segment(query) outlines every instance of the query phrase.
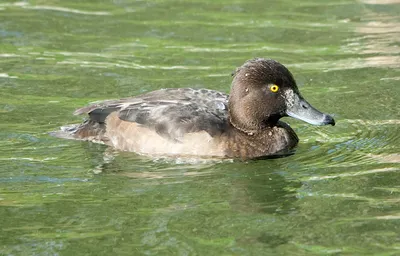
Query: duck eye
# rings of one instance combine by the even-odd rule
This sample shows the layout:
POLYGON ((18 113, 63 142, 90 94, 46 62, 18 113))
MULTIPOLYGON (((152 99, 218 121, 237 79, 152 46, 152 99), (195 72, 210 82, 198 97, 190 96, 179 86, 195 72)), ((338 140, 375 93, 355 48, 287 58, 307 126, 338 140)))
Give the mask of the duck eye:
POLYGON ((270 88, 271 91, 275 93, 279 90, 279 86, 278 86, 274 84, 274 86, 273 84, 270 88))

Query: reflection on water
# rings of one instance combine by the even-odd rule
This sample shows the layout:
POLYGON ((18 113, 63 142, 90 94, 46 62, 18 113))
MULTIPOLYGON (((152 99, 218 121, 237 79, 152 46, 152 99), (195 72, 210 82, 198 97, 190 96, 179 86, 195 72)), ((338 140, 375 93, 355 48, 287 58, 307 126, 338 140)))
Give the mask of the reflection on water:
POLYGON ((362 21, 355 24, 355 30, 360 36, 348 40, 349 44, 344 49, 349 52, 367 55, 368 54, 377 54, 380 56, 369 57, 369 56, 364 59, 365 67, 369 67, 373 66, 378 67, 388 67, 399 68, 399 57, 395 55, 400 52, 399 44, 400 24, 397 20, 398 15, 392 15, 380 12, 379 5, 400 3, 399 1, 395 0, 382 1, 362 0, 367 4, 371 4, 371 7, 366 6, 366 12, 363 16, 362 21))
POLYGON ((38 5, 31 5, 30 3, 26 2, 15 2, 13 3, 6 3, 0 4, 0 8, 4 9, 7 8, 12 7, 16 7, 25 9, 40 10, 46 10, 63 12, 76 14, 91 15, 110 15, 110 13, 108 12, 101 12, 85 11, 74 9, 56 6, 38 5))
POLYGON ((363 0, 361 1, 367 4, 374 4, 378 5, 387 4, 396 4, 400 3, 400 1, 398 0, 363 0))
POLYGON ((388 163, 400 163, 400 154, 396 154, 380 155, 376 155, 370 154, 369 156, 374 159, 378 160, 379 162, 388 163))
POLYGON ((399 64, 400 4, 398 0, 321 2, 278 1, 269 3, 237 1, 196 2, 190 1, 106 1, 86 3, 77 1, 54 2, 32 1, 0 3, 0 13, 4 18, 0 25, 0 95, 0 141, 0 255, 79 255, 83 252, 99 255, 149 254, 154 255, 365 255, 373 254, 399 255, 400 190, 398 185, 400 165, 399 64), (60 140, 46 135, 61 125, 83 121, 71 114, 75 108, 96 100, 124 97, 166 87, 204 87, 228 92, 231 80, 230 73, 244 61, 257 56, 274 58, 287 65, 293 73, 303 94, 317 107, 333 114, 338 122, 334 128, 315 127, 287 118, 299 136, 300 142, 295 154, 290 157, 246 162, 196 159, 154 159, 125 152, 116 152, 104 146, 85 142, 60 140))

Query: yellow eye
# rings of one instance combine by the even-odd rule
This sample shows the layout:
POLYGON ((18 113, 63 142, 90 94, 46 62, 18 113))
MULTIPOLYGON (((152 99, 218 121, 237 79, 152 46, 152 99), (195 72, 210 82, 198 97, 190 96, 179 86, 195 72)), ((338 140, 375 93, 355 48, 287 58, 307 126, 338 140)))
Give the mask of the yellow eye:
POLYGON ((270 88, 271 91, 275 93, 279 90, 279 86, 278 86, 274 84, 274 86, 273 84, 270 88))

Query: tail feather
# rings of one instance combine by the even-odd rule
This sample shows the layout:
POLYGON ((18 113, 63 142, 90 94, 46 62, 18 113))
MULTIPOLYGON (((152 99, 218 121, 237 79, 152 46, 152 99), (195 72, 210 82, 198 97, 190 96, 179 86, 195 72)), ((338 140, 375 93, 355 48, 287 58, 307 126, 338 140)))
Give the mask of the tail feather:
POLYGON ((89 141, 107 143, 108 139, 105 135, 105 124, 96 122, 91 120, 88 120, 81 124, 76 124, 68 125, 60 127, 59 131, 50 132, 49 134, 52 136, 65 139, 83 140, 87 140, 89 141))
POLYGON ((75 136, 75 133, 81 125, 82 124, 71 124, 73 125, 68 125, 60 127, 60 130, 56 131, 49 132, 49 135, 60 138, 67 139, 80 139, 75 136))

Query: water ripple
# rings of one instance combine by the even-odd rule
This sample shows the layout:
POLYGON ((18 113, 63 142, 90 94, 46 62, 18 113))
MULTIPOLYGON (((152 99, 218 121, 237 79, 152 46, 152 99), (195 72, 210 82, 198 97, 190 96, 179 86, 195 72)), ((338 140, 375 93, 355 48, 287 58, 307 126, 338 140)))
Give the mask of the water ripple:
POLYGON ((312 181, 317 180, 322 180, 338 178, 349 177, 364 175, 373 174, 384 172, 392 172, 399 171, 400 169, 400 168, 396 168, 392 167, 393 168, 385 168, 368 170, 364 171, 350 172, 342 173, 333 175, 315 176, 310 177, 308 180, 312 181))
POLYGON ((377 172, 398 170, 397 166, 390 165, 390 166, 379 164, 390 163, 394 164, 400 162, 400 156, 397 154, 390 154, 390 152, 396 152, 395 142, 399 140, 400 136, 396 131, 396 127, 400 124, 400 120, 394 119, 379 120, 343 119, 338 126, 339 131, 334 131, 327 129, 320 129, 312 127, 308 127, 306 131, 308 133, 306 137, 300 145, 300 149, 305 145, 310 144, 309 149, 296 155, 297 160, 309 168, 319 168, 322 166, 328 171, 322 176, 310 179, 329 179, 343 176, 337 173, 341 168, 354 169, 351 173, 350 169, 343 174, 345 176, 354 176, 368 174, 377 172), (359 172, 359 167, 367 171, 363 172, 359 172))
POLYGON ((332 61, 310 62, 286 65, 289 66, 293 66, 299 68, 313 70, 322 70, 323 72, 327 72, 341 70, 345 70, 366 68, 370 67, 381 68, 400 68, 400 56, 373 56, 375 57, 353 58, 332 61))
POLYGON ((23 9, 43 10, 47 10, 63 12, 78 14, 91 15, 98 15, 102 16, 107 15, 111 15, 111 13, 103 11, 85 11, 81 10, 55 6, 39 5, 30 5, 29 3, 23 2, 15 2, 17 3, 5 4, 0 4, 0 7, 4 8, 5 7, 12 7, 10 6, 25 8, 23 9))
POLYGON ((319 53, 331 51, 331 49, 324 47, 315 47, 305 48, 303 47, 299 48, 298 46, 290 45, 280 44, 280 47, 276 46, 260 45, 243 44, 238 46, 237 45, 233 46, 234 45, 222 47, 199 47, 188 45, 184 46, 178 45, 179 46, 169 45, 164 47, 167 49, 181 49, 188 52, 234 52, 241 53, 259 51, 263 52, 264 51, 288 52, 295 53, 319 53))
POLYGON ((10 76, 9 74, 5 73, 0 73, 0 78, 19 78, 16 76, 10 76))
POLYGON ((142 65, 132 62, 115 63, 109 62, 97 62, 91 61, 73 60, 69 60, 67 61, 60 61, 56 63, 58 64, 75 65, 79 65, 83 67, 88 67, 105 68, 116 67, 134 69, 149 69, 172 70, 177 69, 188 70, 208 70, 212 68, 208 66, 184 66, 180 65, 174 66, 149 65, 142 65))

